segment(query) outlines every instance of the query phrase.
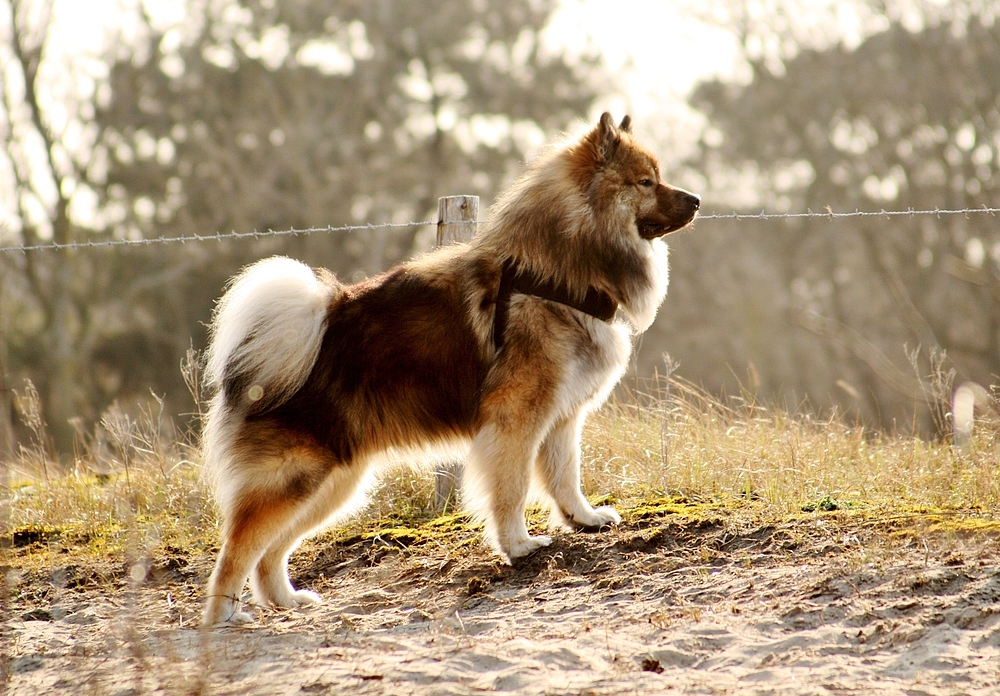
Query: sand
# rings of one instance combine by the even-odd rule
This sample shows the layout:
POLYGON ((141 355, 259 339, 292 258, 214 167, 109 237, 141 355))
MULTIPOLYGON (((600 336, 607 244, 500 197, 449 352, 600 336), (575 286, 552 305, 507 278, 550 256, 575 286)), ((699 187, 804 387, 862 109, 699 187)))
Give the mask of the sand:
POLYGON ((1000 545, 996 535, 932 532, 919 515, 880 525, 819 513, 815 518, 736 531, 725 519, 685 520, 668 516, 636 521, 601 534, 557 534, 553 545, 511 568, 501 564, 471 535, 459 545, 427 543, 401 548, 399 541, 309 542, 293 559, 293 578, 324 596, 323 604, 297 610, 256 609, 255 625, 198 630, 202 586, 214 559, 167 549, 136 563, 54 565, 43 570, 9 571, 3 637, 8 693, 38 696, 50 694, 476 694, 486 692, 526 694, 1000 694, 1000 545))

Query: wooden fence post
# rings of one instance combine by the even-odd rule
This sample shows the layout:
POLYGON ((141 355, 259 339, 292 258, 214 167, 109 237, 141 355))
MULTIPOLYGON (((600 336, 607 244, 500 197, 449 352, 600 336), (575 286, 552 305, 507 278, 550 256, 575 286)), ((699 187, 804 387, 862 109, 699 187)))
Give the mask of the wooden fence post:
MULTIPOLYGON (((458 195, 438 198, 437 246, 442 246, 456 242, 469 242, 476 232, 479 209, 479 196, 458 195)), ((454 462, 439 465, 435 472, 435 503, 437 510, 442 511, 455 500, 462 469, 462 462, 454 462)))

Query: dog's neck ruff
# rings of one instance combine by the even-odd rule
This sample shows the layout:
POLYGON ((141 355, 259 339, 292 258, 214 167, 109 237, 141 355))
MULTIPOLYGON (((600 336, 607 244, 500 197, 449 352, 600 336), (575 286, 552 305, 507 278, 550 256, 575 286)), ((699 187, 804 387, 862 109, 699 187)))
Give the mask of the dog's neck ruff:
POLYGON ((498 351, 503 345, 507 321, 510 299, 513 293, 519 293, 559 303, 577 310, 603 321, 609 321, 614 318, 619 304, 607 293, 591 286, 582 300, 572 295, 566 286, 558 284, 549 279, 543 279, 526 269, 518 267, 511 259, 504 263, 496 302, 493 332, 495 346, 498 351))

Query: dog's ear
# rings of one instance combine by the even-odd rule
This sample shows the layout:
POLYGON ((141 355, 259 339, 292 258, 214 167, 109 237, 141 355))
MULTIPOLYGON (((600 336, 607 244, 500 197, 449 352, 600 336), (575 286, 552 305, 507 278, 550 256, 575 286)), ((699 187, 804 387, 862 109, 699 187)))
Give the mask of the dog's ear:
POLYGON ((604 112, 601 117, 597 130, 597 148, 601 161, 607 161, 612 157, 620 142, 620 133, 618 129, 615 125, 612 117, 609 112, 604 112))
POLYGON ((619 130, 626 133, 632 133, 631 126, 632 120, 629 115, 625 115, 619 126, 619 130))

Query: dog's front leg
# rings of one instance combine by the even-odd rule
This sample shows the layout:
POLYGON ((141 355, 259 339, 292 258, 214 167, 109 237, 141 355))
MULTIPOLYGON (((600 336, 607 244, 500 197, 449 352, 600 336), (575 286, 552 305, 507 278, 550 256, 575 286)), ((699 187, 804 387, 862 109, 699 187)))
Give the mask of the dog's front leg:
POLYGON ((466 489, 466 502, 485 523, 486 537, 508 562, 527 555, 552 542, 549 536, 530 536, 525 521, 525 508, 531 477, 530 463, 537 454, 538 439, 529 432, 510 427, 510 423, 494 423, 483 426, 472 445, 463 481, 466 489))
POLYGON ((621 522, 620 516, 610 505, 594 508, 582 494, 580 476, 580 442, 584 415, 578 414, 558 421, 543 441, 536 460, 536 470, 538 478, 552 500, 552 522, 574 529, 596 530, 621 522))

